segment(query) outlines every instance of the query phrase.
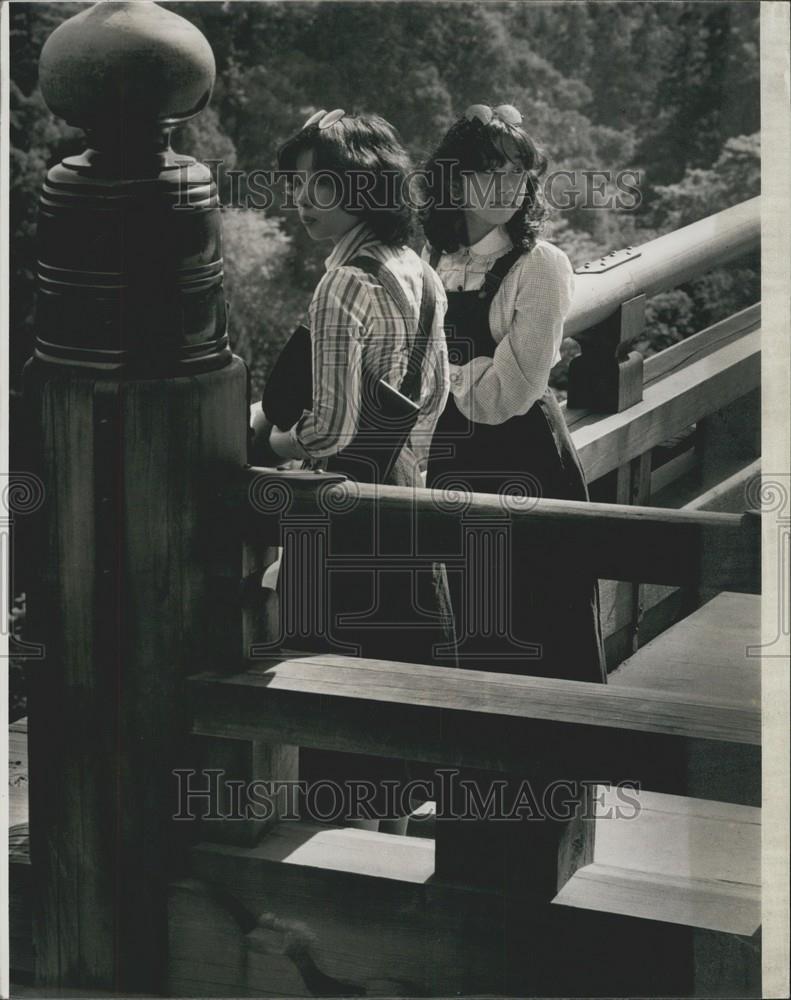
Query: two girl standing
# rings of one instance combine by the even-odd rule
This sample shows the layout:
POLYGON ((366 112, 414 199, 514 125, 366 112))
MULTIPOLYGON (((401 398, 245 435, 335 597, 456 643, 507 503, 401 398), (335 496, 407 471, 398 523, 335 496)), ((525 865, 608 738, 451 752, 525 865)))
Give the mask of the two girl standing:
MULTIPOLYGON (((425 168, 424 263, 406 245, 411 214, 405 198, 410 161, 393 128, 378 116, 317 112, 279 152, 279 167, 290 174, 299 218, 312 238, 334 244, 309 308, 309 328, 298 332, 270 378, 256 421, 253 460, 266 465, 300 458, 305 466, 339 470, 358 481, 424 486, 419 468, 426 467, 426 485, 492 493, 514 489, 536 496, 587 500, 584 478, 562 415, 547 380, 557 360, 575 277, 565 253, 539 236, 544 212, 538 185, 547 164, 513 106, 472 105, 449 129, 425 168), (389 469, 368 428, 372 378, 400 388, 417 352, 420 379, 407 390, 421 409, 408 440, 389 469), (424 351, 414 351, 422 331, 424 351)), ((605 681, 595 580, 580 578, 572 566, 535 565, 515 551, 502 590, 508 603, 505 634, 475 641, 475 606, 464 592, 464 574, 434 566, 430 574, 418 572, 413 593, 401 574, 379 571, 370 603, 360 603, 362 584, 331 595, 330 620, 345 612, 378 606, 388 613, 359 627, 337 627, 335 639, 356 644, 365 656, 433 663, 432 647, 454 636, 466 635, 461 666, 598 681, 605 681), (515 658, 514 651, 534 646, 539 654, 515 658), (430 629, 426 615, 433 613, 437 628, 430 629)))
MULTIPOLYGON (((423 222, 427 243, 422 259, 406 246, 410 214, 405 197, 409 160, 393 128, 378 116, 318 112, 280 151, 279 167, 291 174, 299 218, 312 238, 333 243, 309 308, 309 325, 296 332, 271 376, 254 427, 252 462, 268 466, 299 458, 305 467, 343 471, 354 480, 421 487, 426 485, 500 494, 516 488, 535 496, 587 500, 584 477, 562 414, 547 381, 559 351, 573 290, 573 270, 564 252, 539 237, 544 210, 537 185, 547 165, 512 105, 473 105, 452 125, 427 165, 423 222), (419 415, 405 444, 388 458, 371 429, 372 387, 380 378, 419 405, 419 415)), ((596 582, 570 566, 538 565, 514 548, 502 589, 508 626, 502 634, 475 637, 475 602, 464 590, 464 573, 435 564, 430 570, 381 569, 349 575, 327 595, 334 642, 351 643, 365 657, 436 664, 438 643, 459 651, 460 666, 605 682, 596 582), (515 649, 535 650, 514 659, 515 649)), ((365 554, 358 532, 339 525, 332 541, 333 552, 365 554)), ((402 777, 382 771, 382 763, 358 757, 351 776, 402 777)), ((399 539, 379 540, 380 552, 399 553, 399 539)), ((336 762, 335 773, 349 777, 350 761, 336 762)), ((327 774, 328 756, 322 755, 317 771, 327 774)))

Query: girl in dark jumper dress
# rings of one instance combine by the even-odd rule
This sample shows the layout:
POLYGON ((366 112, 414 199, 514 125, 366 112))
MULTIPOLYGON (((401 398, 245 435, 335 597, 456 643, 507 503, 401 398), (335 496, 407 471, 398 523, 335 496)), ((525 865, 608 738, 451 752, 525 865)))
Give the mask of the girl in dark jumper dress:
MULTIPOLYGON (((574 500, 588 500, 584 476, 560 408, 548 383, 551 368, 558 362, 564 319, 570 307, 575 279, 566 253, 539 236, 544 210, 538 186, 547 162, 522 125, 522 115, 512 106, 473 105, 454 123, 427 164, 424 227, 428 243, 423 255, 437 270, 449 299, 445 325, 449 351, 451 394, 433 436, 427 470, 427 486, 574 500)), ((599 616, 597 581, 577 575, 573 567, 507 546, 493 570, 498 576, 499 607, 484 606, 493 596, 466 592, 468 574, 450 573, 451 596, 458 627, 460 666, 598 682, 606 682, 599 616), (499 629, 491 628, 491 613, 499 620, 499 629)))

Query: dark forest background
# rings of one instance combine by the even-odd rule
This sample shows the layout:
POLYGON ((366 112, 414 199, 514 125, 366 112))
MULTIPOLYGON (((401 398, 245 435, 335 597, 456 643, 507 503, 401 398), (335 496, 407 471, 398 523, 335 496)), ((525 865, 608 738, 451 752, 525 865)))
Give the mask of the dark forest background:
MULTIPOLYGON (((565 249, 575 266, 608 250, 641 243, 759 193, 759 3, 386 3, 236 3, 190 2, 162 4, 197 24, 213 46, 219 75, 209 109, 174 135, 174 148, 202 159, 222 159, 218 180, 222 199, 231 197, 224 170, 272 169, 276 147, 317 107, 377 111, 394 122, 419 165, 453 118, 472 102, 515 103, 550 160, 550 170, 639 170, 642 201, 635 210, 573 208, 554 212, 547 235, 565 249)), ((11 8, 11 361, 14 380, 32 349, 37 197, 47 166, 82 147, 81 133, 49 114, 37 86, 37 55, 50 32, 84 3, 12 3, 11 8)), ((286 335, 303 314, 329 248, 311 243, 292 212, 229 207, 223 213, 226 290, 232 309, 232 344, 250 365, 256 393, 286 335)), ((651 299, 644 354, 660 349, 759 298, 758 261, 753 258, 651 299)), ((566 362, 554 372, 553 383, 562 394, 566 362)))

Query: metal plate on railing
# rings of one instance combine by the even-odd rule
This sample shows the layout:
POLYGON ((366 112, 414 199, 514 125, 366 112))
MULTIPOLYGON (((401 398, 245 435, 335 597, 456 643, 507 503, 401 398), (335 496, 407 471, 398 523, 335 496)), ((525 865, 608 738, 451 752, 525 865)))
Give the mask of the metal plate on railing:
POLYGON ((641 256, 641 251, 633 249, 631 246, 621 250, 613 251, 597 260, 586 263, 575 268, 575 274, 598 274, 612 269, 622 264, 635 259, 641 256))

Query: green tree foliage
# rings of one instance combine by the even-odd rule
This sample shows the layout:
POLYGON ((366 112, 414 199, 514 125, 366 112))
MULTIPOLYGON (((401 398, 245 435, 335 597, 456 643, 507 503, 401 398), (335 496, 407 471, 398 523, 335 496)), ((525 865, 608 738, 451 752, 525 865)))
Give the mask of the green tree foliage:
MULTIPOLYGON (((423 160, 456 114, 472 102, 515 102, 550 159, 550 171, 576 171, 573 182, 559 180, 555 195, 570 187, 578 196, 553 212, 550 234, 578 264, 615 247, 642 242, 747 198, 757 190, 759 108, 758 11, 755 3, 477 3, 244 2, 178 2, 162 4, 195 23, 211 41, 219 72, 210 108, 174 135, 174 147, 206 161, 221 161, 216 172, 223 202, 226 281, 234 346, 251 364, 254 392, 260 391, 272 359, 292 327, 303 315, 328 248, 313 243, 277 198, 266 208, 243 207, 250 171, 273 169, 277 148, 316 107, 377 111, 396 124, 417 163, 423 160), (585 205, 586 172, 612 172, 602 189, 611 200, 619 191, 614 172, 629 168, 641 172, 637 207, 592 208, 585 205)), ((48 114, 37 88, 37 57, 48 34, 83 3, 18 3, 12 5, 12 360, 15 374, 29 353, 33 318, 34 232, 38 193, 47 166, 81 146, 80 134, 48 114)), ((747 303, 758 286, 757 262, 749 260, 649 302, 650 327, 644 348, 648 353, 747 303)))

